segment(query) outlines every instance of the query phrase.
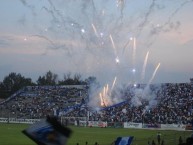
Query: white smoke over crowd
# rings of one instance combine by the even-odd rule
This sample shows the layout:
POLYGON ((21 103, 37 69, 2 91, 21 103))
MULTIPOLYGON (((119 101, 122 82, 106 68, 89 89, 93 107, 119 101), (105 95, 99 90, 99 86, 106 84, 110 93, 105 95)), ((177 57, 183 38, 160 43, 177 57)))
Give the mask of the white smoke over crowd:
POLYGON ((176 31, 180 26, 182 22, 173 19, 186 4, 193 2, 189 0, 177 1, 176 7, 166 15, 162 22, 156 21, 157 14, 164 13, 165 8, 167 12, 167 4, 169 0, 164 3, 162 0, 150 0, 146 3, 144 11, 137 10, 141 8, 139 7, 133 10, 133 5, 142 1, 122 0, 80 0, 82 1, 74 0, 71 1, 67 0, 44 0, 38 1, 38 6, 36 2, 25 0, 20 0, 24 7, 31 12, 31 16, 25 16, 21 14, 22 18, 18 21, 23 25, 27 25, 29 22, 28 18, 33 18, 32 26, 35 30, 25 37, 30 41, 30 38, 34 37, 45 41, 46 45, 44 55, 57 51, 64 50, 63 53, 66 64, 65 64, 68 71, 77 71, 77 70, 86 75, 96 75, 100 82, 101 86, 91 86, 90 99, 89 106, 98 107, 102 101, 104 106, 108 106, 123 101, 123 94, 119 91, 123 84, 129 84, 148 83, 147 87, 143 89, 134 88, 135 95, 132 99, 132 103, 139 106, 142 105, 141 101, 145 99, 148 103, 147 108, 151 106, 156 105, 155 96, 151 91, 148 86, 152 83, 154 78, 159 70, 160 64, 159 60, 153 64, 154 63, 148 64, 148 57, 151 57, 150 47, 156 42, 156 40, 161 33, 167 33, 171 31, 176 31), (146 76, 147 66, 150 65, 152 69, 147 71, 153 76, 146 76), (44 20, 40 19, 44 16, 44 20))

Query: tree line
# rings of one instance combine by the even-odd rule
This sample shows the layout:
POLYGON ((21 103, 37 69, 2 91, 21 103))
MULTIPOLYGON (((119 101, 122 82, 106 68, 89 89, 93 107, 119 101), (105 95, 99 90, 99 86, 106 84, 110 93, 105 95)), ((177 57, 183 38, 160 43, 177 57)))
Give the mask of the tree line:
POLYGON ((71 75, 73 74, 69 73, 63 75, 63 79, 61 80, 58 79, 58 75, 50 71, 46 72, 43 76, 39 76, 36 82, 33 82, 31 78, 27 78, 23 76, 19 73, 12 72, 6 76, 4 78, 2 82, 0 82, 0 98, 6 98, 20 89, 26 86, 35 86, 54 85, 89 85, 92 83, 97 83, 96 78, 97 77, 91 76, 83 80, 81 77, 83 77, 79 74, 77 74, 71 75))

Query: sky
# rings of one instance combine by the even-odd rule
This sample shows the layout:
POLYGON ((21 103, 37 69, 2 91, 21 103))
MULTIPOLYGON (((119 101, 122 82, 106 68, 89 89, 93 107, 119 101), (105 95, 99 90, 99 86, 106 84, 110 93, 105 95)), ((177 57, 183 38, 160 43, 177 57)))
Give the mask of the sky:
POLYGON ((193 0, 32 0, 0 0, 0 81, 11 72, 21 73, 23 76, 32 78, 33 81, 37 81, 38 77, 43 75, 50 70, 58 75, 61 80, 64 74, 71 73, 72 75, 76 73, 81 74, 83 79, 92 76, 96 76, 97 80, 102 84, 113 83, 116 79, 116 83, 122 84, 133 83, 177 83, 190 82, 189 79, 193 77, 193 19, 192 15, 193 11, 193 0))

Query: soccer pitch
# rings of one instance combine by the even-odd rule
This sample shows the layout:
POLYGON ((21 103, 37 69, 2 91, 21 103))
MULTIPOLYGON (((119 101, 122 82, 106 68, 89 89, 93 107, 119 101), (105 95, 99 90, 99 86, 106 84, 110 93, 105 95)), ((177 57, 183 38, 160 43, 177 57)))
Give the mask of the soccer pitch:
MULTIPOLYGON (((99 128, 81 127, 71 126, 68 128, 71 128, 73 132, 71 136, 68 141, 68 145, 75 145, 79 142, 79 145, 85 145, 86 140, 87 141, 89 145, 94 145, 95 142, 97 142, 101 145, 110 145, 117 137, 122 136, 134 136, 134 141, 133 139, 132 145, 147 145, 148 139, 150 142, 154 139, 156 143, 157 142, 156 137, 156 135, 159 131, 161 134, 161 138, 164 139, 165 144, 163 145, 178 145, 178 140, 181 135, 185 143, 186 139, 186 138, 190 136, 192 132, 186 131, 178 131, 160 130, 156 130, 152 129, 152 130, 138 129, 134 129, 112 128, 99 128)), ((4 124, 0 123, 0 145, 36 145, 34 142, 24 135, 21 131, 27 128, 30 125, 22 124, 4 124)))

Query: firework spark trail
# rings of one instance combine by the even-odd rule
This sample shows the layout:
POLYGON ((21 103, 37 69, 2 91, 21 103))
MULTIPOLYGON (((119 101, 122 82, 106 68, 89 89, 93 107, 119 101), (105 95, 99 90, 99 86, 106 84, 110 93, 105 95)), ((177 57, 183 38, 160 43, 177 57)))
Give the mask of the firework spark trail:
POLYGON ((103 97, 106 96, 106 87, 104 85, 103 92, 103 97))
MULTIPOLYGON (((70 24, 72 27, 72 29, 66 29, 65 30, 73 33, 69 33, 69 36, 74 35, 71 37, 76 37, 75 34, 76 31, 74 31, 76 27, 79 31, 83 28, 83 27, 72 18, 68 16, 66 18, 61 11, 56 8, 54 4, 51 0, 47 0, 49 7, 48 7, 45 5, 42 6, 42 9, 46 11, 51 17, 52 19, 51 23, 55 22, 54 23, 54 24, 57 23, 61 25, 61 26, 65 26, 66 22, 68 24, 68 28, 69 28, 70 24)), ((95 14, 97 14, 96 11, 96 9, 94 1, 92 0, 88 2, 87 0, 86 0, 82 2, 81 1, 82 7, 82 11, 84 11, 83 14, 86 13, 87 13, 87 15, 84 15, 84 17, 89 16, 89 17, 92 15, 88 15, 88 12, 87 10, 92 10, 93 12, 93 19, 96 19, 95 14)), ((89 48, 91 44, 89 40, 89 39, 86 38, 84 34, 83 36, 81 33, 79 33, 82 40, 83 39, 84 39, 87 46, 85 47, 88 48, 89 48)), ((21 0, 22 3, 26 6, 27 6, 27 4, 26 0, 21 0)), ((54 30, 55 25, 52 25, 50 30, 54 30)), ((115 48, 115 54, 117 53, 115 48)), ((51 42, 50 38, 48 41, 51 42)), ((99 33, 96 30, 97 34, 99 33)), ((53 44, 52 42, 51 44, 53 44)))
POLYGON ((145 75, 145 74, 147 63, 148 58, 149 54, 149 51, 148 51, 145 57, 145 58, 142 70, 141 79, 143 82, 145 75))
POLYGON ((101 93, 99 94, 100 98, 100 100, 101 104, 100 102, 101 106, 105 106, 104 98, 103 97, 101 93))
POLYGON ((106 90, 106 97, 108 95, 109 87, 107 83, 106 90))
POLYGON ((133 50, 132 57, 133 69, 135 69, 135 64, 136 50, 136 38, 134 36, 133 43, 133 50))
POLYGON ((98 37, 98 33, 94 24, 93 23, 91 24, 96 36, 97 37, 98 37))
MULTIPOLYGON (((52 24, 53 20, 58 20, 57 22, 64 26, 64 22, 67 22, 67 25, 69 25, 68 29, 66 29, 62 31, 60 31, 59 35, 54 34, 58 36, 63 34, 60 32, 66 32, 73 31, 73 36, 82 42, 79 43, 86 43, 88 48, 89 47, 93 46, 87 37, 89 35, 85 36, 83 33, 84 36, 80 38, 79 37, 81 34, 80 30, 83 28, 82 23, 77 19, 76 15, 70 16, 63 13, 62 14, 63 10, 59 11, 56 6, 54 1, 50 0, 46 0, 48 1, 50 5, 48 6, 43 6, 44 12, 45 10, 50 20, 50 16, 52 18, 51 19, 50 24, 51 22, 52 24), (74 32, 74 29, 78 30, 74 32)), ((93 0, 83 0, 80 4, 84 3, 86 5, 82 5, 82 11, 79 15, 77 15, 82 17, 86 20, 84 25, 88 24, 90 29, 91 23, 93 23, 92 26, 94 31, 95 31, 95 35, 100 35, 100 31, 98 31, 103 29, 96 29, 95 25, 94 24, 98 27, 96 28, 101 28, 102 26, 103 20, 108 21, 111 21, 108 19, 106 20, 106 15, 103 15, 104 17, 100 19, 97 19, 97 14, 95 6, 93 0), (88 17, 87 21, 85 18, 87 18, 88 17)), ((143 21, 139 21, 140 26, 139 24, 136 28, 136 25, 134 29, 139 29, 139 33, 135 36, 139 36, 144 30, 154 10, 157 5, 156 0, 152 0, 148 10, 147 9, 144 15, 146 16, 141 20, 143 21)), ((180 7, 176 8, 174 12, 169 15, 164 21, 165 23, 166 21, 165 26, 167 26, 171 23, 172 19, 176 14, 188 1, 182 3, 180 7)), ((115 24, 119 23, 121 19, 118 19, 117 23, 115 23, 115 19, 113 20, 114 17, 111 19, 113 23, 112 23, 108 29, 108 32, 115 34, 115 31, 122 32, 120 31, 124 29, 119 29, 119 26, 115 24), (112 29, 115 28, 117 29, 112 29), (111 32, 114 31, 113 33, 111 32)), ((39 35, 35 35, 33 36, 38 37, 47 41, 52 47, 53 48, 57 48, 56 44, 57 45, 59 41, 54 41, 54 39, 50 40, 49 37, 39 35)), ((104 89, 100 95, 101 99, 104 104, 102 105, 105 105, 105 101, 103 97, 107 96, 107 93, 110 97, 110 94, 108 94, 108 87, 106 86, 105 85, 104 89), (102 95, 104 90, 104 95, 102 95)), ((25 6, 34 13, 39 11, 33 11, 35 10, 33 6, 28 4, 29 1, 25 0, 20 0, 23 4, 25 6)), ((117 50, 119 53, 119 51, 115 46, 113 39, 118 41, 120 40, 115 38, 117 37, 113 37, 110 35, 111 42, 113 46, 114 52, 117 56, 117 50)), ((149 52, 148 52, 144 61, 143 69, 142 74, 142 78, 144 78, 149 52)), ((134 40, 133 53, 133 66, 135 66, 136 47, 136 43, 134 40)), ((154 72, 149 82, 152 82, 160 66, 160 62, 154 72)), ((131 44, 130 40, 124 45, 122 53, 124 53, 126 48, 127 47, 131 44)), ((121 12, 121 16, 118 18, 123 17, 124 4, 123 2, 121 6, 120 4, 121 12)), ((110 91, 114 88, 116 81, 117 78, 115 77, 113 84, 110 91)), ((91 33, 86 33, 89 34, 93 33, 92 29, 91 28, 90 30, 85 28, 85 30, 87 30, 91 33)), ((122 23, 123 26, 129 24, 125 23, 122 23)), ((93 53, 94 55, 92 56, 96 56, 99 54, 93 53)), ((74 4, 79 1, 72 1, 75 2, 71 4, 74 4)), ((122 1, 124 2, 124 0, 118 0, 116 0, 121 2, 122 1)), ((108 33, 106 39, 108 39, 108 35, 111 33, 108 33)), ((95 47, 99 46, 96 43, 95 47)), ((71 47, 75 49, 75 48, 76 47, 72 46, 71 47)), ((96 36, 92 38, 96 39, 96 36)), ((110 42, 108 42, 108 45, 110 45, 110 42)), ((70 35, 66 36, 69 38, 70 35)), ((66 6, 64 6, 65 10, 66 6)), ((153 40, 152 43, 154 42, 153 40)), ((117 47, 118 49, 118 44, 117 47)))
POLYGON ((152 79, 150 79, 148 84, 152 83, 153 80, 156 74, 158 69, 159 69, 160 65, 160 62, 155 69, 151 78, 152 79))
POLYGON ((101 104, 101 105, 106 107, 107 106, 111 104, 112 104, 111 97, 110 99, 111 95, 110 97, 111 94, 109 92, 109 85, 107 85, 109 84, 105 85, 103 89, 99 95, 100 96, 101 104))
POLYGON ((105 85, 102 91, 102 92, 99 93, 100 99, 101 104, 100 102, 101 106, 105 106, 106 107, 109 103, 109 101, 110 103, 108 94, 109 88, 107 83, 106 87, 105 85))
POLYGON ((113 90, 116 83, 117 77, 115 77, 111 88, 111 93, 112 91, 113 90))
POLYGON ((117 57, 117 52, 114 41, 111 34, 109 36, 113 47, 115 56, 117 57))

